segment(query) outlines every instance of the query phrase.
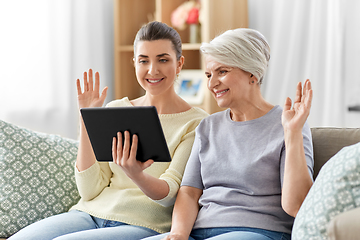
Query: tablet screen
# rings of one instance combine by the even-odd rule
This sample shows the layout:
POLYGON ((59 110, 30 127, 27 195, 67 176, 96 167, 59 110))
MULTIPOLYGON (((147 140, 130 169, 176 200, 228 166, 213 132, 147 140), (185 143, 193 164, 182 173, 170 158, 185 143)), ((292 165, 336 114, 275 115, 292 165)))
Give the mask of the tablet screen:
POLYGON ((81 114, 95 155, 98 161, 112 161, 112 145, 113 137, 116 137, 118 132, 124 133, 124 131, 129 131, 131 135, 136 134, 139 140, 138 141, 137 160, 144 162, 150 159, 159 162, 167 162, 171 161, 171 158, 156 109, 154 106, 138 107, 124 107, 92 108, 84 108, 80 109, 81 114))

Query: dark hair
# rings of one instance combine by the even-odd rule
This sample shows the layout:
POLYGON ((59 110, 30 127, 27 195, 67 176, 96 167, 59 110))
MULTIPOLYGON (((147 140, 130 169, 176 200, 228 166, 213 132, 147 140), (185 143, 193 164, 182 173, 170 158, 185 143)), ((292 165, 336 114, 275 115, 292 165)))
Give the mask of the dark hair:
POLYGON ((178 32, 173 28, 164 23, 156 21, 154 21, 146 24, 141 27, 139 31, 138 31, 134 41, 134 54, 135 54, 137 43, 140 41, 146 41, 163 40, 163 39, 172 41, 173 49, 174 49, 176 53, 177 60, 179 60, 182 55, 182 44, 180 36, 178 32))

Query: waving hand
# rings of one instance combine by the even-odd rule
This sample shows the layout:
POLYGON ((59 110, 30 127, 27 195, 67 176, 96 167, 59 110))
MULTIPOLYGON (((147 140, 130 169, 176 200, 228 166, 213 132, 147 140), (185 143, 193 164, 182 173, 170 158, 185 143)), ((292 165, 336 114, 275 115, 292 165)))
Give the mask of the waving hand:
POLYGON ((313 94, 310 81, 306 79, 303 89, 301 82, 298 83, 293 108, 292 106, 292 102, 290 98, 287 98, 285 102, 282 117, 282 124, 285 131, 302 131, 303 126, 310 112, 311 105, 313 94))
POLYGON ((100 84, 100 79, 99 74, 97 71, 95 74, 95 82, 94 84, 93 77, 93 73, 92 69, 89 69, 89 72, 84 72, 83 79, 84 77, 84 91, 82 91, 79 78, 78 80, 77 78, 77 88, 78 102, 79 108, 94 107, 101 107, 103 104, 105 100, 107 93, 107 87, 104 88, 100 96, 99 92, 100 84))

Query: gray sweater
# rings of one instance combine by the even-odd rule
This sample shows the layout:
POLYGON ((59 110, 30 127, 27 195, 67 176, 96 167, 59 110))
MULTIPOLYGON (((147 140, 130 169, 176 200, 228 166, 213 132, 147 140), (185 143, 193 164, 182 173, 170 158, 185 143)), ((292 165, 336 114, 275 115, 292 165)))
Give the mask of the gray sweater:
MULTIPOLYGON (((235 122, 231 120, 229 109, 212 115, 204 119, 197 128, 195 140, 190 157, 187 164, 182 183, 183 186, 189 186, 202 189, 203 193, 199 201, 201 207, 195 223, 194 228, 234 227, 247 227, 258 228, 280 232, 291 233, 293 218, 285 213, 281 206, 281 196, 282 182, 284 174, 285 154, 284 134, 281 122, 282 110, 280 106, 276 106, 265 115, 257 119, 243 122, 235 122)), ((310 128, 306 122, 303 131, 304 147, 309 173, 313 175, 313 151, 310 128)))

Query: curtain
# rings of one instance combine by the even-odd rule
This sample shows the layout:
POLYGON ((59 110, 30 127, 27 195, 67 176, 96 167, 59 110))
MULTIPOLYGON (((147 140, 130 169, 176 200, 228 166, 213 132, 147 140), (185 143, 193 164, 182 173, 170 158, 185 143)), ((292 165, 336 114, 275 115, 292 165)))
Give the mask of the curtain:
POLYGON ((294 98, 297 81, 304 82, 308 77, 312 82, 314 96, 309 121, 310 126, 316 126, 359 127, 359 113, 348 113, 348 105, 360 103, 360 82, 357 78, 356 67, 360 65, 358 59, 360 34, 357 30, 360 26, 360 19, 357 13, 360 9, 360 3, 355 0, 296 0, 292 1, 282 0, 250 0, 249 5, 249 27, 259 30, 268 39, 271 49, 271 57, 267 74, 262 87, 262 91, 265 99, 274 104, 278 104, 282 106, 287 96, 294 98))
MULTIPOLYGON (((13 0, 0 2, 0 26, 2 38, 0 40, 0 72, 1 76, 0 97, 0 119, 37 131, 56 134, 75 139, 78 133, 78 111, 76 93, 76 78, 82 79, 83 73, 90 68, 100 72, 101 87, 113 85, 113 0, 13 0)), ((107 101, 113 98, 110 90, 108 91, 107 101)))

